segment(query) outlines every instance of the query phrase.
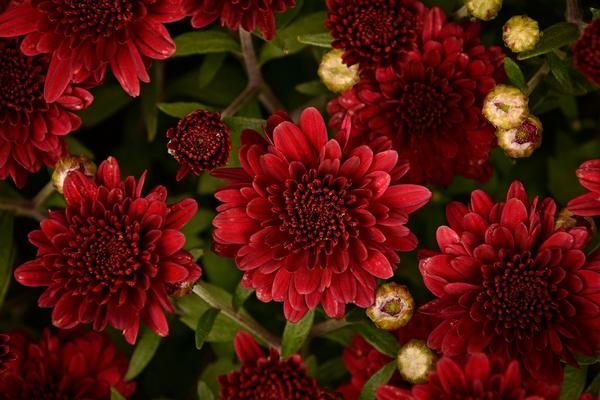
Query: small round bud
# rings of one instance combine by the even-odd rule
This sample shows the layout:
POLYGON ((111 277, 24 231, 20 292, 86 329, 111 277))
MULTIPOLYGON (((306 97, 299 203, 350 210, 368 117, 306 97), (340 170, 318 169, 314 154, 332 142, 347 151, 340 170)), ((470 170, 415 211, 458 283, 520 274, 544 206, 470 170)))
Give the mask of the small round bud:
POLYGON ((493 90, 489 92, 484 101, 482 112, 487 120, 498 129, 508 129, 518 127, 527 115, 528 111, 528 97, 516 87, 507 85, 499 84, 493 90))
POLYGON ((420 340, 413 339, 400 348, 397 358, 397 367, 403 379, 410 383, 415 384, 427 382, 429 373, 434 370, 437 357, 433 351, 427 347, 426 343, 420 340))
POLYGON ((540 120, 536 117, 532 115, 527 115, 521 125, 515 128, 498 130, 496 133, 498 140, 498 144, 504 151, 506 155, 512 158, 525 158, 531 156, 532 153, 541 146, 543 128, 540 120))
POLYGON ((322 59, 318 70, 318 74, 325 86, 333 92, 338 93, 345 91, 353 87, 359 80, 359 74, 358 63, 350 67, 343 63, 342 56, 345 51, 336 49, 325 54, 322 59))
POLYGON ((95 176, 97 169, 96 165, 89 159, 83 156, 74 156, 70 155, 60 159, 56 164, 52 176, 52 181, 53 185, 58 192, 62 194, 63 190, 64 181, 69 173, 75 171, 80 171, 85 175, 91 177, 95 176))
POLYGON ((596 235, 597 231, 597 227, 593 218, 589 217, 578 216, 574 214, 566 208, 563 208, 557 215, 555 221, 555 231, 566 231, 579 228, 585 230, 587 234, 587 239, 584 241, 587 243, 596 235))
POLYGON ((525 15, 518 15, 511 18, 506 22, 503 28, 503 40, 506 46, 507 47, 514 52, 521 52, 533 49, 540 39, 541 35, 537 21, 525 15))
POLYGON ((378 328, 386 330, 395 330, 404 326, 409 322, 413 315, 415 306, 414 300, 407 287, 392 282, 382 285, 377 289, 375 303, 367 309, 366 313, 378 328))
POLYGON ((502 0, 465 0, 465 5, 470 16, 481 20, 488 21, 494 19, 498 14, 502 7, 502 0))

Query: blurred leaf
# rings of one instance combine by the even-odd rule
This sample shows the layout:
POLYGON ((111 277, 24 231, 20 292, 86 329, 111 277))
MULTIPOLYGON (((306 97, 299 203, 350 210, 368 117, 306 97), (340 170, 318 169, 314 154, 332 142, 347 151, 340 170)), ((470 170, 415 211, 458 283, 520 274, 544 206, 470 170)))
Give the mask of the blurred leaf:
POLYGON ((207 366, 202 373, 201 378, 202 381, 206 382, 207 385, 211 390, 217 399, 219 395, 219 390, 220 386, 217 379, 219 375, 220 376, 225 375, 237 367, 235 365, 231 360, 222 358, 217 360, 213 363, 207 366))
POLYGON ((595 364, 599 361, 597 357, 590 356, 586 356, 581 354, 575 354, 575 358, 577 362, 581 365, 590 365, 595 364))
POLYGON ((213 393, 209 387, 205 382, 201 381, 199 381, 197 387, 198 400, 214 400, 215 398, 213 393))
POLYGON ((123 400, 127 399, 114 387, 111 387, 110 392, 111 390, 111 400, 123 400))
POLYGON ((337 343, 344 347, 350 347, 352 343, 352 339, 356 333, 355 333, 354 329, 350 326, 345 327, 328 333, 320 336, 337 343))
POLYGON ((69 135, 64 137, 66 143, 67 143, 70 153, 74 155, 82 155, 92 160, 96 159, 94 153, 72 135, 69 135))
POLYGON ((548 53, 554 50, 570 44, 578 38, 580 34, 578 26, 575 24, 564 22, 560 22, 549 27, 543 31, 543 34, 540 40, 537 44, 534 49, 520 53, 517 57, 520 60, 522 60, 548 53))
POLYGON ((225 181, 219 179, 212 176, 209 173, 205 172, 200 175, 198 184, 197 193, 200 195, 212 195, 219 189, 227 184, 225 181))
POLYGON ((78 114, 82 119, 82 126, 85 128, 93 127, 109 118, 129 104, 133 100, 118 84, 105 84, 93 91, 94 101, 90 107, 78 113, 78 114))
POLYGON ((552 74, 556 79, 560 86, 562 90, 567 93, 571 93, 573 89, 570 76, 570 66, 565 60, 561 60, 555 53, 549 53, 547 56, 547 60, 552 74))
POLYGON ((145 326, 144 326, 134 351, 131 357, 128 370, 124 380, 128 381, 137 377, 151 361, 159 346, 160 345, 161 337, 155 334, 152 330, 145 326))
POLYGON ((298 352, 302 347, 308 336, 312 327, 314 320, 314 309, 307 312, 305 316, 299 321, 295 323, 288 321, 284 329, 282 341, 282 356, 286 357, 298 352))
POLYGON ((195 334, 195 342, 197 350, 201 350, 204 344, 214 325, 216 319, 220 312, 220 309, 210 308, 201 315, 198 321, 195 334))
MULTIPOLYGON (((206 279, 207 279, 212 283, 232 293, 241 278, 242 273, 236 268, 234 260, 219 256, 209 249, 206 249, 202 259, 202 263, 206 279)), ((233 304, 229 301, 228 305, 233 304)))
POLYGON ((341 380, 349 374, 344 366, 344 362, 342 357, 335 357, 319 365, 315 376, 317 377, 319 384, 324 386, 328 386, 332 384, 341 380))
POLYGON ((525 77, 518 64, 513 60, 509 57, 505 57, 504 62, 504 68, 507 75, 512 84, 519 88, 522 92, 526 93, 528 89, 525 77))
POLYGON ((182 34, 175 38, 175 43, 178 49, 173 57, 178 57, 192 55, 214 53, 229 52, 236 55, 241 55, 241 51, 239 43, 229 34, 221 31, 214 31, 198 30, 182 34))
POLYGON ((277 13, 275 16, 276 20, 276 26, 278 30, 280 30, 288 26, 299 14, 304 4, 304 0, 296 0, 296 7, 288 8, 285 12, 281 13, 277 13))
POLYGON ((320 80, 316 80, 307 82, 296 85, 295 89, 300 93, 313 97, 324 95, 328 95, 330 92, 320 80))
POLYGON ((237 310, 241 308, 247 299, 254 293, 253 289, 244 288, 240 282, 235 289, 232 299, 232 305, 233 309, 237 311, 237 310))
POLYGON ((197 262, 199 258, 203 256, 204 252, 204 250, 202 249, 191 249, 189 251, 194 261, 197 262))
POLYGON ((584 391, 591 393, 597 396, 600 390, 600 374, 599 372, 596 376, 584 391))
POLYGON ((594 8, 590 8, 590 10, 592 14, 593 19, 595 19, 600 17, 600 9, 594 8))
POLYGON ((261 133, 266 125, 266 121, 262 119, 242 117, 226 117, 222 119, 230 129, 232 134, 236 134, 239 135, 243 130, 247 129, 251 129, 261 133))
POLYGON ((389 332, 377 329, 372 323, 365 321, 364 322, 360 322, 353 325, 354 329, 362 335, 365 340, 380 352, 391 357, 395 357, 399 350, 399 344, 395 337, 389 332))
POLYGON ((396 370, 397 366, 395 360, 384 366, 369 379, 364 385, 360 395, 359 400, 375 400, 376 391, 379 386, 387 384, 396 370))
POLYGON ((301 35, 296 38, 300 43, 326 48, 331 48, 331 44, 333 40, 333 38, 329 32, 312 34, 301 35))
POLYGON ((180 119, 197 110, 202 109, 211 111, 211 107, 205 105, 200 103, 194 102, 176 102, 174 103, 158 103, 156 106, 164 113, 172 117, 180 119))
POLYGON ((575 368, 567 365, 564 370, 564 379, 561 388, 559 400, 578 400, 585 387, 586 378, 587 372, 587 367, 575 368))
POLYGON ((14 245, 13 229, 14 221, 14 214, 4 211, 0 211, 0 308, 1 308, 8 290, 12 276, 13 265, 16 249, 14 245))
POLYGON ((207 86, 215 77, 226 58, 226 54, 222 53, 215 53, 211 54, 208 54, 205 56, 199 71, 198 80, 198 87, 201 89, 207 86))
POLYGON ((318 361, 316 357, 316 356, 311 354, 304 358, 304 363, 307 371, 310 376, 315 376, 317 373, 317 369, 318 361))
POLYGON ((153 78, 149 84, 144 87, 141 96, 141 101, 142 113, 147 133, 147 138, 149 142, 153 142, 156 137, 158 129, 158 111, 156 105, 159 101, 159 97, 161 96, 160 87, 163 83, 164 75, 164 63, 156 62, 152 68, 153 78))

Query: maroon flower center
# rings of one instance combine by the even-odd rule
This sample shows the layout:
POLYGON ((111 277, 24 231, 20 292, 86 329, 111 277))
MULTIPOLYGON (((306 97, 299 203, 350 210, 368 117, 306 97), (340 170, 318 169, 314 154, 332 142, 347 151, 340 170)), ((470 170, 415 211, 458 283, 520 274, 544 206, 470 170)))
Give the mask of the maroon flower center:
MULTIPOLYGON (((60 25, 56 30, 68 37, 74 36, 83 41, 88 38, 96 40, 102 37, 107 37, 124 28, 134 16, 134 1, 130 0, 55 0, 49 1, 41 2, 38 8, 41 12, 48 13, 47 17, 51 23, 60 25)), ((76 46, 81 43, 75 43, 76 46)))
POLYGON ((538 132, 538 127, 532 122, 528 120, 523 122, 518 131, 515 138, 516 143, 521 144, 529 143, 533 143, 537 142, 539 137, 538 132))
POLYGON ((355 20, 353 26, 355 34, 363 45, 382 45, 389 44, 391 38, 395 37, 397 27, 394 23, 393 17, 386 4, 380 4, 378 8, 369 7, 360 11, 355 20))
POLYGON ((447 110, 445 104, 446 96, 433 87, 429 85, 419 82, 413 82, 405 84, 396 108, 398 114, 406 125, 410 132, 421 133, 425 133, 434 128, 439 127, 442 123, 447 110))
POLYGON ((594 75, 595 80, 599 74, 600 76, 600 22, 595 20, 585 29, 585 30, 581 38, 575 43, 574 48, 576 55, 576 60, 579 67, 583 69, 586 73, 594 75))
POLYGON ((22 54, 18 49, 18 42, 13 40, 6 40, 0 39, 0 110, 4 110, 8 109, 14 112, 30 112, 34 107, 34 103, 38 100, 42 99, 43 94, 44 76, 45 65, 42 58, 36 57, 28 57, 22 54))
POLYGON ((511 341, 515 336, 519 339, 530 337, 545 328, 545 322, 552 319, 558 312, 558 306, 554 301, 558 288, 551 283, 551 270, 547 268, 536 266, 533 258, 528 252, 521 255, 517 255, 507 260, 498 262, 492 265, 484 267, 484 290, 479 296, 477 300, 482 302, 488 314, 488 319, 495 321, 497 334, 504 331, 504 335, 511 341))
POLYGON ((301 181, 290 180, 286 182, 286 189, 284 195, 285 210, 279 215, 282 221, 281 230, 288 232, 292 239, 285 247, 289 249, 309 248, 324 249, 328 254, 341 243, 347 243, 348 238, 355 235, 356 222, 348 212, 348 206, 355 202, 355 197, 347 192, 352 183, 347 178, 328 175, 322 178, 318 176, 316 171, 312 169, 302 177, 301 181))

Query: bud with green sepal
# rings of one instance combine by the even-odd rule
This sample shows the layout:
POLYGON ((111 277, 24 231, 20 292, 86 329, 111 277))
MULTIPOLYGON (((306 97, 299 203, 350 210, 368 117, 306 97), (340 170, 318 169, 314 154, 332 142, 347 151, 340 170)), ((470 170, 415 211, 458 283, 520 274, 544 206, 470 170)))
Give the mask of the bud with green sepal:
POLYGON ((434 370, 437 359, 436 355, 423 341, 419 340, 413 339, 400 348, 397 357, 397 367, 403 379, 410 383, 415 384, 427 382, 429 373, 434 370))
POLYGON ((502 7, 502 0, 465 0, 465 5, 468 13, 471 17, 479 19, 484 21, 488 21, 494 19, 498 14, 502 7))
POLYGON ((382 285, 377 289, 376 294, 375 303, 367 309, 366 313, 378 328, 386 330, 395 330, 404 326, 409 322, 413 315, 415 306, 414 299, 406 286, 397 284, 392 282, 382 285))
POLYGON ((487 120, 498 129, 509 129, 517 127, 523 122, 528 113, 528 96, 516 87, 502 84, 498 84, 493 90, 489 92, 484 101, 482 112, 487 120))
POLYGON ((60 159, 56 164, 52 176, 52 184, 58 192, 62 194, 63 192, 64 181, 70 172, 79 171, 83 173, 83 174, 92 178, 95 176, 98 167, 89 159, 83 156, 76 156, 70 155, 60 159))
POLYGON ((496 132, 499 147, 503 149, 506 155, 512 158, 528 158, 536 150, 541 146, 543 129, 541 121, 536 117, 532 115, 527 115, 521 124, 517 128, 501 129, 496 132))
POLYGON ((344 54, 343 50, 332 50, 323 56, 318 70, 318 74, 325 86, 333 92, 338 93, 351 89, 359 80, 359 72, 358 65, 348 66, 343 63, 342 56, 344 54))
POLYGON ((533 49, 539 41, 542 35, 537 21, 525 15, 518 15, 511 18, 506 22, 503 28, 503 39, 506 46, 507 47, 514 52, 521 52, 533 49))

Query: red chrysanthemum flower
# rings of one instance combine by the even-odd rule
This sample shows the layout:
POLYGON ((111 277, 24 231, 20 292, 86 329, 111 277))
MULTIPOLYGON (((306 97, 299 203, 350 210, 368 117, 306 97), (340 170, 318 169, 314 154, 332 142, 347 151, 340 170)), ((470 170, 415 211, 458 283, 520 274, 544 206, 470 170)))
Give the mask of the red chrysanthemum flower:
POLYGON ((418 49, 407 53, 405 61, 398 61, 387 67, 364 70, 359 83, 329 104, 328 110, 332 117, 330 124, 334 127, 340 127, 344 117, 348 114, 352 116, 353 130, 352 135, 361 142, 366 142, 382 136, 389 138, 400 157, 409 161, 411 168, 405 179, 409 182, 448 185, 456 174, 485 182, 491 175, 492 170, 489 164, 489 153, 495 142, 494 130, 480 113, 485 96, 503 76, 503 56, 499 47, 485 48, 479 40, 480 25, 472 22, 462 26, 446 21, 442 10, 435 7, 423 13, 423 26, 419 34, 418 49))
POLYGON ((44 166, 52 167, 66 152, 66 145, 62 137, 81 126, 81 119, 73 112, 85 109, 91 104, 93 97, 88 91, 72 85, 68 85, 61 96, 53 103, 47 103, 43 97, 43 87, 48 70, 48 58, 44 56, 29 57, 22 54, 19 49, 20 42, 15 39, 0 39, 0 179, 5 179, 10 176, 18 187, 25 186, 28 173, 36 173, 44 166))
POLYGON ((38 342, 34 341, 27 335, 21 332, 10 333, 9 347, 17 355, 4 373, 0 373, 0 399, 11 400, 56 399, 79 399, 102 400, 109 399, 112 386, 124 397, 130 396, 135 390, 135 382, 125 382, 124 378, 128 368, 128 360, 105 335, 92 332, 78 333, 64 332, 54 335, 46 328, 38 342))
POLYGON ((211 170, 223 166, 227 163, 231 149, 230 129, 221 121, 221 114, 198 110, 188 115, 178 122, 177 126, 168 130, 166 135, 170 140, 167 146, 169 153, 181 164, 176 176, 177 181, 182 179, 191 171, 198 176, 204 170, 211 170))
POLYGON ((49 103, 58 100, 70 82, 82 82, 90 79, 98 83, 102 81, 108 65, 125 91, 132 96, 140 95, 140 81, 149 82, 150 78, 147 72, 148 63, 152 59, 160 60, 168 58, 175 52, 175 45, 163 24, 181 19, 185 16, 182 10, 181 0, 120 0, 108 1, 86 0, 27 0, 21 5, 16 6, 0 15, 0 37, 12 37, 26 35, 21 46, 22 53, 30 56, 49 54, 50 64, 44 88, 44 97, 49 103))
POLYGON ((65 180, 63 189, 67 205, 65 211, 50 212, 49 217, 41 223, 41 229, 30 233, 29 239, 38 249, 38 258, 15 269, 15 277, 22 285, 48 287, 38 301, 39 307, 53 307, 52 320, 55 326, 67 329, 82 323, 92 322, 94 330, 103 330, 108 324, 122 331, 129 343, 135 343, 141 319, 160 336, 168 335, 168 326, 164 313, 174 311, 167 297, 169 283, 194 282, 201 276, 200 267, 194 263, 190 254, 182 249, 186 237, 178 230, 195 215, 197 204, 190 198, 170 206, 165 203, 167 192, 161 185, 142 197, 145 173, 137 184, 133 176, 121 181, 119 166, 113 157, 100 165, 95 181, 80 171, 71 172, 65 180))
POLYGON ((235 257, 238 268, 244 272, 243 286, 255 289, 259 299, 266 302, 272 300, 284 302, 284 314, 289 321, 298 321, 309 310, 321 303, 329 316, 340 317, 344 315, 346 303, 354 303, 363 308, 373 304, 377 278, 389 279, 399 258, 396 251, 409 251, 416 247, 417 239, 405 225, 410 214, 426 204, 432 194, 423 186, 395 184, 407 172, 408 164, 399 161, 396 151, 366 146, 355 147, 348 144, 348 128, 340 130, 335 139, 328 140, 326 126, 317 109, 309 108, 302 113, 298 127, 278 113, 269 119, 266 139, 253 131, 246 130, 242 135, 242 145, 239 152, 242 168, 218 170, 214 174, 232 183, 214 194, 223 204, 218 207, 219 214, 213 219, 215 251, 224 256, 235 257))
POLYGON ((437 232, 437 239, 441 252, 420 259, 420 268, 426 287, 438 298, 420 308, 424 312, 444 320, 429 334, 428 345, 451 357, 482 351, 499 356, 506 360, 518 359, 533 378, 557 383, 562 379, 561 358, 575 366, 574 352, 590 355, 599 348, 600 316, 600 251, 587 258, 583 250, 589 236, 585 226, 555 231, 556 204, 552 199, 535 199, 530 203, 522 183, 514 182, 509 189, 506 202, 494 203, 487 194, 479 190, 472 193, 470 206, 451 202, 446 212, 450 227, 442 225, 437 232))
POLYGON ((443 358, 437 363, 436 371, 431 373, 427 383, 414 386, 411 391, 389 385, 381 386, 377 391, 377 400, 444 400, 467 399, 506 400, 550 400, 544 386, 540 388, 528 385, 524 382, 518 362, 514 361, 507 363, 499 358, 490 358, 482 353, 474 353, 468 359, 463 368, 450 358, 443 358))
POLYGON ((581 185, 590 191, 590 192, 571 200, 568 204, 568 208, 573 214, 586 217, 596 216, 600 215, 600 159, 586 161, 577 169, 576 173, 581 185))
POLYGON ((591 81, 600 86, 600 20, 594 19, 585 29, 582 35, 573 45, 574 59, 574 63, 577 69, 581 72, 591 81))
POLYGON ((6 369, 7 365, 10 361, 14 360, 15 356, 11 350, 8 344, 9 336, 0 333, 0 374, 6 369))
POLYGON ((418 46, 417 42, 422 28, 422 13, 426 10, 421 2, 413 0, 327 0, 328 18, 325 25, 331 33, 334 39, 332 44, 333 48, 344 50, 343 61, 349 65, 358 64, 362 67, 380 67, 388 65, 401 58, 409 51, 416 50, 418 46))
POLYGON ((234 31, 240 27, 249 32, 253 32, 257 26, 266 40, 270 40, 275 36, 276 28, 276 23, 274 14, 286 11, 289 8, 295 7, 297 0, 246 0, 242 1, 236 0, 183 0, 183 6, 187 14, 192 16, 192 26, 195 28, 202 28, 220 19, 220 24, 234 31))
POLYGON ((248 400, 261 399, 284 400, 290 399, 305 400, 316 400, 320 398, 320 390, 314 378, 308 376, 304 363, 299 355, 295 354, 285 359, 281 359, 277 349, 271 348, 267 357, 250 334, 242 331, 237 333, 234 339, 235 351, 242 364, 241 369, 218 378, 221 387, 220 400, 248 400))

